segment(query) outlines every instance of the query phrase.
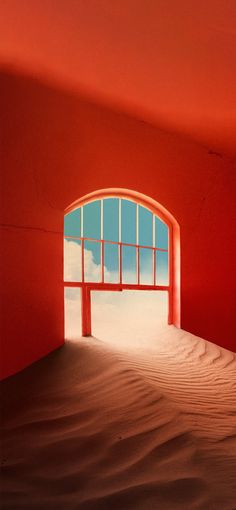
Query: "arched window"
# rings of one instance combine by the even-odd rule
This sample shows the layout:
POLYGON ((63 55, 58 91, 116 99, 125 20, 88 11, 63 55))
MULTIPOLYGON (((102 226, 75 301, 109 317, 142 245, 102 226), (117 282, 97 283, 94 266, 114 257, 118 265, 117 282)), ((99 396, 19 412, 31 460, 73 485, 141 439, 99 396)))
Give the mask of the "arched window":
POLYGON ((98 192, 82 199, 71 206, 65 216, 64 229, 64 279, 66 287, 81 287, 82 336, 91 336, 91 290, 146 290, 167 291, 169 295, 169 313, 168 322, 173 323, 173 298, 173 231, 171 223, 156 206, 146 200, 140 199, 141 195, 120 190, 98 192))

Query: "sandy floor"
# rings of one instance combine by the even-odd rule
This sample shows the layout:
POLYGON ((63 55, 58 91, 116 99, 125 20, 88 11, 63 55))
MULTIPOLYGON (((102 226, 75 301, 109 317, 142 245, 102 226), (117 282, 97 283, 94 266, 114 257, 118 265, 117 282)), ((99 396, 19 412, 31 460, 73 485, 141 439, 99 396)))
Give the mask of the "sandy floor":
POLYGON ((235 355, 174 327, 162 327, 134 335, 126 322, 122 331, 116 328, 112 337, 97 327, 97 338, 67 342, 64 347, 17 375, 2 383, 4 410, 3 424, 4 440, 2 453, 3 483, 2 509, 27 510, 55 509, 60 510, 127 510, 166 510, 231 510, 236 509, 236 360, 235 355))

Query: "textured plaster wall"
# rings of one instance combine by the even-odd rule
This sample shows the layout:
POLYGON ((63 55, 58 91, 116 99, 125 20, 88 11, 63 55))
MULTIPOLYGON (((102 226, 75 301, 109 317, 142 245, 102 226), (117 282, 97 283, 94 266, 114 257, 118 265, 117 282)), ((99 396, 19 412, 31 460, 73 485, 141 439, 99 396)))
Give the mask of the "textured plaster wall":
POLYGON ((183 328, 235 351, 236 326, 234 318, 236 249, 235 240, 235 162, 226 155, 197 144, 188 139, 119 113, 88 103, 75 95, 70 94, 25 77, 6 73, 1 76, 2 126, 2 155, 3 179, 1 207, 3 273, 1 279, 3 377, 15 372, 63 344, 63 216, 65 208, 78 198, 97 189, 116 187, 132 189, 152 197, 172 213, 180 225, 181 242, 181 320, 183 328))

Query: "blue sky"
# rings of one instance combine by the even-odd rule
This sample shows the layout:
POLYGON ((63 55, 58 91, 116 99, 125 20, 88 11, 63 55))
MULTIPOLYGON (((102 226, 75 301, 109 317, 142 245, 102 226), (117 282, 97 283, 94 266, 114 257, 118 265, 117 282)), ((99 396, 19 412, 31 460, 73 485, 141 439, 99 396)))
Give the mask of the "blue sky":
MULTIPOLYGON (((104 240, 118 242, 119 238, 119 198, 108 198, 103 200, 103 236, 104 240)), ((136 224, 137 204, 125 199, 121 199, 121 241, 125 243, 136 244, 136 224)), ((83 237, 87 237, 95 239, 101 239, 101 201, 97 200, 83 206, 83 237)), ((139 244, 143 246, 153 246, 153 214, 147 209, 139 205, 138 210, 139 226, 138 230, 139 244)), ((122 247, 123 273, 123 281, 126 283, 136 283, 136 249, 133 247, 122 247)), ((105 274, 110 281, 118 281, 118 247, 109 243, 105 243, 105 264, 107 271, 105 274)), ((79 208, 65 216, 64 229, 65 236, 79 237, 82 235, 81 228, 81 208, 79 208)), ((143 247, 140 251, 140 282, 152 284, 152 250, 143 247)), ((167 285, 168 259, 167 252, 156 252, 157 278, 157 284, 167 285)), ((155 217, 155 247, 164 249, 168 249, 168 228, 159 218, 155 217)), ((89 241, 85 241, 85 249, 92 255, 88 257, 90 268, 92 263, 99 266, 101 262, 100 243, 89 241)), ((80 245, 78 240, 73 240, 69 242, 75 242, 80 245)), ((95 281, 99 281, 99 273, 95 281)), ((88 275, 88 281, 90 281, 89 273, 88 275)))

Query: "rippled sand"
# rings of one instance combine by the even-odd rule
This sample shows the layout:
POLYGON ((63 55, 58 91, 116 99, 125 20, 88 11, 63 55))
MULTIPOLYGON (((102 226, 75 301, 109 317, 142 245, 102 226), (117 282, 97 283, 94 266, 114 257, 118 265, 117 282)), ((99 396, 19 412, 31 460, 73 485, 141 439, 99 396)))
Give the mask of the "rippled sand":
POLYGON ((111 341, 101 332, 100 338, 82 339, 76 342, 67 342, 65 346, 2 384, 4 407, 3 425, 4 441, 1 460, 3 471, 2 509, 27 510, 55 509, 60 510, 154 510, 191 510, 236 510, 236 359, 234 354, 171 326, 160 328, 157 334, 147 330, 145 336, 139 332, 134 343, 125 329, 118 334, 114 334, 111 341))

